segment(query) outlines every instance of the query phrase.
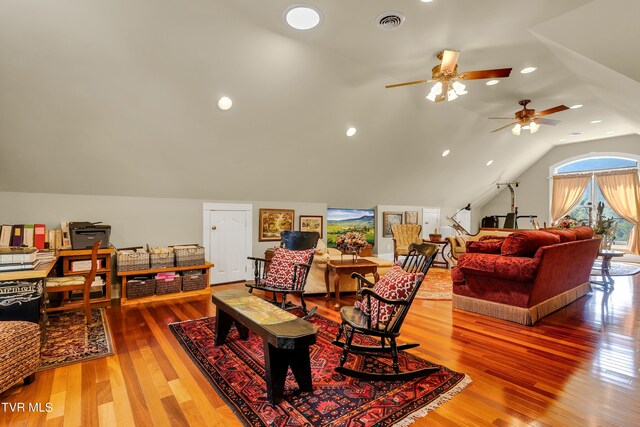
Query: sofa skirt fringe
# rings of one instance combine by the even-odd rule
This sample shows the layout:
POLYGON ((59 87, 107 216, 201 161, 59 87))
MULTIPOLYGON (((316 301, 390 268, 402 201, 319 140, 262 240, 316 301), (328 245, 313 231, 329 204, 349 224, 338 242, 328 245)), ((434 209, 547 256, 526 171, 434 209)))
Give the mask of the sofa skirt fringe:
POLYGON ((524 308, 480 299, 454 294, 452 298, 453 308, 464 310, 510 321, 529 326, 533 324, 543 317, 567 305, 588 293, 591 289, 590 283, 586 282, 578 286, 562 293, 541 303, 529 308, 524 308))

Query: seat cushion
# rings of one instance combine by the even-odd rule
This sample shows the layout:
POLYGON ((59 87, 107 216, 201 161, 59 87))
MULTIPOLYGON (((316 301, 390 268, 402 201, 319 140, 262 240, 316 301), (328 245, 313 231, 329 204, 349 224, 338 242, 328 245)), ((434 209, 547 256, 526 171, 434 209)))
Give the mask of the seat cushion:
POLYGON ((48 288, 66 286, 70 286, 83 285, 85 281, 85 277, 80 275, 75 276, 51 277, 46 279, 45 283, 45 287, 48 288))
MULTIPOLYGON (((423 273, 408 273, 398 266, 394 266, 376 283, 372 290, 379 295, 388 299, 407 299, 415 285, 416 281, 420 281, 424 277, 423 273)), ((363 301, 356 302, 355 307, 371 317, 371 325, 381 324, 383 325, 389 322, 395 313, 396 306, 379 301, 371 296, 371 307, 368 306, 366 297, 363 301)))
POLYGON ((298 269, 295 285, 293 282, 293 277, 295 269, 295 264, 308 264, 315 251, 315 248, 304 250, 290 250, 282 248, 276 248, 272 259, 269 265, 269 270, 264 281, 265 284, 273 288, 282 289, 291 289, 301 287, 304 276, 304 269, 298 269))

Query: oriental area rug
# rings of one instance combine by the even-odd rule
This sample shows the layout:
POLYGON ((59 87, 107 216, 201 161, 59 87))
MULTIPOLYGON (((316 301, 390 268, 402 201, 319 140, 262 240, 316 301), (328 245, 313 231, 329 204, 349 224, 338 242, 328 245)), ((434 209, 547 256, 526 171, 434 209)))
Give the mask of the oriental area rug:
POLYGON ((49 324, 46 331, 46 341, 41 350, 41 365, 37 371, 41 371, 75 363, 83 362, 89 360, 109 356, 114 354, 111 335, 109 330, 106 316, 103 308, 92 309, 92 324, 86 325, 84 311, 75 311, 52 313, 48 316, 49 324))
MULTIPOLYGON (((634 275, 640 272, 640 267, 636 264, 632 264, 611 262, 610 267, 610 272, 609 272, 611 276, 627 276, 634 275)), ((591 274, 593 276, 597 276, 601 275, 601 269, 602 263, 598 259, 594 264, 591 274)))
POLYGON ((452 283, 450 270, 445 268, 437 268, 431 267, 428 271, 426 276, 415 298, 417 299, 434 300, 452 300, 452 283))
MULTIPOLYGON (((214 343, 215 317, 205 318, 170 324, 169 327, 190 357, 244 424, 248 426, 292 427, 297 426, 406 426, 453 397, 471 382, 469 377, 441 366, 439 371, 427 377, 405 381, 365 381, 344 376, 335 372, 341 349, 330 343, 336 336, 338 324, 317 314, 308 320, 318 327, 317 342, 310 347, 313 388, 313 392, 300 392, 290 371, 287 376, 284 399, 277 405, 271 405, 267 399, 262 339, 250 332, 248 340, 240 340, 235 329, 232 329, 224 345, 215 347, 214 343)), ((346 366, 364 365, 369 369, 390 369, 390 360, 351 355, 346 366)), ((401 352, 400 364, 403 371, 425 367, 438 366, 405 352, 401 352)), ((376 343, 371 340, 361 342, 372 344, 376 343)))

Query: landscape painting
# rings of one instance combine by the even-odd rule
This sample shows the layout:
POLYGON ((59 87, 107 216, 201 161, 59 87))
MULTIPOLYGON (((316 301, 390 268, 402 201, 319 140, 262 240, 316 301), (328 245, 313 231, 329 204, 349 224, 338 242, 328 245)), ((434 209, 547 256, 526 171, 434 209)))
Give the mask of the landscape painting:
POLYGON ((375 221, 373 209, 350 209, 328 208, 327 225, 327 247, 336 247, 336 237, 350 231, 354 231, 362 233, 365 237, 368 243, 373 247, 375 240, 375 221))

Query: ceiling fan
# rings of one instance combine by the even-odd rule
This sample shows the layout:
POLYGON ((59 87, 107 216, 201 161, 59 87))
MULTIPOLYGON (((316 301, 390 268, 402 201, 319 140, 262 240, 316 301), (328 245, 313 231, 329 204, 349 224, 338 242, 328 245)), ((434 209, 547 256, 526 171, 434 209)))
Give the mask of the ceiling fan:
POLYGON ((426 98, 433 102, 438 102, 446 100, 451 101, 455 99, 459 96, 467 93, 466 88, 459 80, 468 80, 509 77, 512 68, 507 68, 464 72, 458 73, 458 67, 457 62, 460 52, 451 50, 444 50, 437 55, 437 58, 441 60, 441 64, 435 66, 432 70, 432 79, 428 80, 421 80, 389 85, 384 87, 391 88, 410 85, 433 82, 437 82, 431 89, 426 98))
POLYGON ((531 101, 526 99, 518 102, 523 108, 523 109, 515 113, 514 118, 494 117, 489 119, 499 119, 516 120, 491 132, 491 133, 499 131, 512 125, 516 125, 512 129, 512 133, 519 136, 522 129, 529 130, 531 134, 537 132, 541 124, 552 125, 557 125, 561 121, 543 118, 542 117, 569 109, 566 105, 561 105, 536 113, 534 109, 528 109, 527 106, 531 101))

